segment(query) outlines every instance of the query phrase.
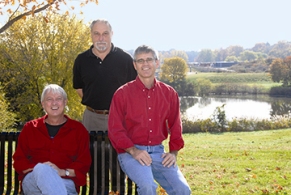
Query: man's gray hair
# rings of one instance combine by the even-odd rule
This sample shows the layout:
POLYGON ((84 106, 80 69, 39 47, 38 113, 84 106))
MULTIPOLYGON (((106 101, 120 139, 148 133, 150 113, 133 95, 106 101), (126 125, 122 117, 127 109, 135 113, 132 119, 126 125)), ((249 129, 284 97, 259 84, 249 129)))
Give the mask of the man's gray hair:
POLYGON ((135 59, 133 60, 138 60, 136 59, 137 55, 144 53, 151 53, 153 55, 154 59, 158 60, 158 52, 156 50, 149 46, 145 45, 142 45, 140 46, 135 50, 133 58, 135 59))
POLYGON ((45 95, 49 92, 51 92, 55 94, 61 94, 65 101, 67 98, 67 94, 63 88, 56 84, 49 84, 48 86, 47 84, 43 90, 41 97, 41 102, 45 101, 44 100, 45 95))
POLYGON ((107 25, 109 28, 111 32, 112 30, 112 28, 109 22, 107 21, 109 20, 103 19, 96 19, 98 20, 94 20, 91 24, 90 26, 91 32, 95 23, 103 23, 107 25))

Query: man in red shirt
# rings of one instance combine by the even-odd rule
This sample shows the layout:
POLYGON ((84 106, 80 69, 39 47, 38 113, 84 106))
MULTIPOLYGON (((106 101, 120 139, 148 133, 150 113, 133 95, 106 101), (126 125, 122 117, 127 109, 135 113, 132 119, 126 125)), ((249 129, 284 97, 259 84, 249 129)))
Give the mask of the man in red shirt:
POLYGON ((13 156, 14 163, 13 165, 19 176, 19 180, 22 181, 22 187, 24 194, 29 195, 35 194, 58 195, 78 195, 81 186, 86 184, 86 175, 90 168, 91 160, 89 145, 89 136, 88 132, 80 122, 73 120, 64 114, 65 109, 67 102, 67 95, 64 89, 57 85, 53 84, 45 86, 41 98, 41 103, 46 115, 40 118, 27 122, 24 126, 19 136, 17 148, 13 156))
POLYGON ((135 49, 134 58, 134 66, 138 74, 136 80, 130 82, 120 87, 115 93, 112 100, 109 113, 108 134, 113 146, 118 153, 119 162, 122 169, 137 185, 138 193, 142 195, 149 195, 156 194, 157 185, 154 180, 155 180, 166 190, 169 195, 188 195, 192 192, 185 178, 179 169, 176 164, 177 156, 178 152, 184 145, 182 134, 182 126, 180 114, 180 107, 178 95, 173 88, 155 79, 155 71, 159 64, 158 56, 153 48, 143 45, 135 49), (168 136, 170 133, 169 146, 169 152, 165 153, 162 143, 168 136))

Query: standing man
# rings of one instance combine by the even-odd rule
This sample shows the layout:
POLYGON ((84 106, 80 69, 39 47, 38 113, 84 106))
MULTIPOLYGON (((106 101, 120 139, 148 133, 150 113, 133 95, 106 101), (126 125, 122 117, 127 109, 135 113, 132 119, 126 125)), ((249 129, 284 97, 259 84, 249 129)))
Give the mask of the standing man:
POLYGON ((90 168, 91 160, 89 145, 89 137, 88 132, 80 122, 73 120, 64 114, 65 109, 67 102, 67 95, 63 88, 54 84, 45 86, 41 96, 41 103, 43 108, 46 113, 43 117, 27 122, 24 126, 19 136, 16 150, 13 156, 14 163, 13 166, 19 175, 19 179, 22 184, 22 189, 25 195, 43 194, 50 195, 78 195, 81 186, 86 185, 86 175, 90 168))
POLYGON ((189 186, 185 178, 179 169, 176 163, 178 152, 184 145, 182 134, 182 124, 180 116, 180 107, 178 95, 173 88, 155 79, 155 72, 159 64, 158 56, 153 48, 143 45, 135 49, 134 58, 134 66, 137 71, 138 76, 135 80, 124 85, 117 90, 113 97, 110 109, 109 118, 109 138, 117 152, 120 165, 123 170, 137 185, 138 194, 143 195, 156 195, 157 185, 154 180, 156 180, 166 191, 170 195, 190 195, 191 191, 189 186), (165 152, 162 143, 167 138, 170 133, 169 144, 169 153, 165 152))
MULTIPOLYGON (((81 103, 86 106, 83 116, 83 123, 88 131, 108 131, 108 119, 109 109, 113 94, 119 87, 127 82, 136 79, 137 74, 133 66, 133 61, 131 56, 118 47, 115 47, 111 41, 113 34, 112 28, 109 22, 103 19, 99 19, 92 22, 91 27, 91 37, 93 44, 88 50, 78 55, 75 61, 73 69, 73 86, 76 90, 79 96, 82 98, 81 103)), ((97 163, 94 164, 95 182, 97 175, 97 163)), ((102 160, 102 167, 104 167, 106 162, 102 160)), ((106 154, 103 151, 102 158, 103 160, 106 154)), ((102 148, 105 148, 104 142, 102 142, 102 148)), ((97 157, 95 154, 94 160, 96 163, 97 157)), ((96 143, 94 146, 95 150, 97 149, 96 143)), ((101 192, 101 194, 105 194, 109 192, 101 192)), ((102 182, 104 185, 104 177, 102 182)), ((96 186, 96 181, 94 185, 96 186)))
POLYGON ((137 74, 133 66, 132 57, 121 49, 117 47, 115 47, 111 41, 113 34, 112 28, 107 20, 99 19, 92 22, 91 26, 91 36, 93 44, 88 50, 78 55, 75 61, 73 71, 73 86, 74 88, 82 99, 81 103, 86 106, 83 116, 83 123, 88 131, 94 131, 101 130, 106 131, 108 128, 108 117, 109 109, 112 97, 117 88, 129 81, 134 80, 137 74))

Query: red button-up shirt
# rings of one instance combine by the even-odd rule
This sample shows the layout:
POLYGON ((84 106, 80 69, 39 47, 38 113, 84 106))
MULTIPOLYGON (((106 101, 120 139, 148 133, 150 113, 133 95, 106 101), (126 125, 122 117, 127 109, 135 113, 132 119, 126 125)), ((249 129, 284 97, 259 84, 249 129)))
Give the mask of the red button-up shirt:
POLYGON ((184 143, 182 135, 182 124, 180 114, 180 104, 178 95, 173 88, 155 79, 154 85, 151 89, 147 89, 140 80, 138 76, 134 81, 128 83, 119 88, 115 93, 110 108, 108 126, 108 134, 113 146, 118 153, 124 153, 126 149, 134 146, 134 144, 147 146, 151 146, 161 144, 168 136, 170 133, 169 147, 170 151, 179 150, 184 147, 184 143))
POLYGON ((77 191, 79 191, 80 187, 86 184, 86 174, 89 170, 91 163, 91 158, 89 144, 89 136, 88 132, 80 122, 73 120, 66 116, 67 122, 62 126, 57 134, 54 138, 50 137, 45 124, 45 119, 47 116, 27 122, 24 126, 19 136, 17 148, 13 156, 14 163, 13 165, 19 176, 19 180, 23 179, 25 175, 23 171, 29 168, 33 168, 37 163, 41 163, 49 161, 55 164, 61 169, 74 169, 76 176, 74 177, 67 177, 74 181, 77 191))

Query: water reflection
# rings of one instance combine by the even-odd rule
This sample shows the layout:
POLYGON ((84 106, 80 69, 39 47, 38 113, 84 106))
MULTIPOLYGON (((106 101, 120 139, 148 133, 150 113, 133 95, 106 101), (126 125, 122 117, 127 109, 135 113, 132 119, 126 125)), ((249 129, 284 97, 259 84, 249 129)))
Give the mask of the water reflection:
POLYGON ((271 111, 271 116, 278 115, 283 115, 290 112, 291 108, 291 104, 289 99, 288 102, 287 102, 283 100, 279 100, 277 101, 272 102, 271 107, 272 108, 271 111))
POLYGON ((263 96, 234 96, 230 97, 216 96, 214 97, 181 97, 181 111, 187 118, 191 120, 204 119, 211 118, 216 108, 225 104, 224 108, 227 120, 231 120, 234 118, 259 119, 257 120, 266 119, 270 119, 272 116, 279 115, 281 116, 289 113, 291 109, 291 98, 286 98, 263 96))

